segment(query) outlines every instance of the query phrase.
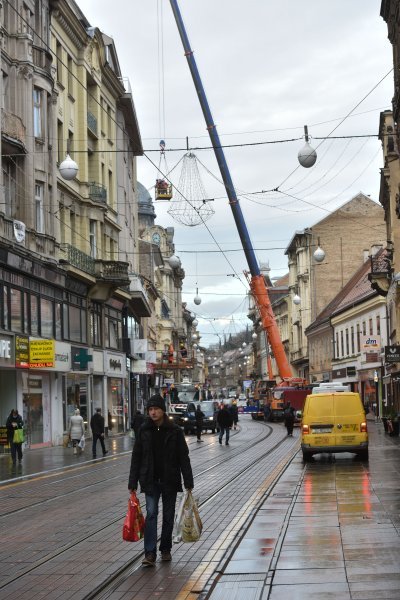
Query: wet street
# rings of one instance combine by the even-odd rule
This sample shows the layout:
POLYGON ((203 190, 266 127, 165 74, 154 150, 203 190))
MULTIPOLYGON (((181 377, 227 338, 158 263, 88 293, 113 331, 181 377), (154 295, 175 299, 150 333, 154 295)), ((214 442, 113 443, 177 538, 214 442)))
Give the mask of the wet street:
POLYGON ((302 461, 297 430, 294 438, 287 438, 282 424, 266 425, 243 415, 228 447, 220 446, 215 435, 204 434, 204 443, 198 445, 192 435, 188 439, 195 478, 195 494, 199 501, 204 530, 199 543, 173 545, 173 563, 157 563, 153 570, 140 567, 143 549, 142 542, 131 544, 121 541, 121 530, 127 499, 126 483, 130 457, 131 440, 127 437, 110 439, 110 457, 95 461, 71 456, 69 449, 57 448, 26 452, 20 472, 10 472, 8 457, 0 457, 0 530, 3 543, 0 548, 0 599, 60 599, 109 598, 113 600, 143 600, 149 598, 297 600, 400 599, 400 539, 398 529, 400 518, 400 439, 384 435, 382 425, 370 421, 370 460, 368 465, 349 455, 318 456, 305 465, 302 461))

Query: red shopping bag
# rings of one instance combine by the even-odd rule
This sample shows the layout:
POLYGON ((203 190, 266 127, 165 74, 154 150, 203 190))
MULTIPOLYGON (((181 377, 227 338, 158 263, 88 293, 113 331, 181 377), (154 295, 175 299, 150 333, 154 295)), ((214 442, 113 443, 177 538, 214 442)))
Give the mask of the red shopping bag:
POLYGON ((132 492, 128 502, 128 508, 123 527, 123 541, 136 542, 143 538, 145 521, 140 506, 140 504, 135 492, 132 492))

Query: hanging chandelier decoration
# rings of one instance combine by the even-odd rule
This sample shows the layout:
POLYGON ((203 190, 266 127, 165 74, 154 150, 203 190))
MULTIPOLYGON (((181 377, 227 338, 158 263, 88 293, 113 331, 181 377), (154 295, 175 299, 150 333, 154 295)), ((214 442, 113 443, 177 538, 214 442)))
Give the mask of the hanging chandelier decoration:
POLYGON ((189 152, 184 156, 180 178, 178 187, 175 191, 174 199, 170 202, 170 206, 167 212, 176 221, 184 225, 192 227, 199 225, 211 218, 215 212, 210 203, 200 176, 197 158, 193 153, 189 152))

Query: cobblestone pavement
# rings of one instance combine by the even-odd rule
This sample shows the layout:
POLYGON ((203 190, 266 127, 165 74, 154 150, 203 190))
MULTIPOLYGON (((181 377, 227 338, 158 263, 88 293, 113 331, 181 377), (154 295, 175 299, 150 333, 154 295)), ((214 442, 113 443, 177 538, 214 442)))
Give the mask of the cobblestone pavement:
POLYGON ((384 435, 382 425, 370 422, 370 462, 366 465, 350 455, 318 456, 304 467, 298 448, 298 437, 287 438, 282 424, 274 424, 272 429, 245 417, 240 418, 241 431, 233 432, 230 447, 219 446, 215 435, 204 435, 205 443, 196 445, 195 437, 188 438, 195 477, 195 495, 199 498, 204 529, 200 542, 173 546, 173 563, 158 563, 154 569, 141 569, 142 543, 128 544, 121 541, 121 528, 127 500, 126 484, 130 458, 131 439, 115 437, 112 457, 95 461, 66 454, 64 449, 43 449, 44 460, 34 451, 25 454, 22 473, 8 474, 4 456, 0 458, 0 477, 9 480, 0 486, 0 599, 83 599, 142 600, 150 598, 233 600, 249 599, 272 600, 337 600, 400 599, 399 504, 399 439, 384 435), (40 473, 40 459, 48 472, 40 473), (60 454, 65 455, 65 469, 60 454))

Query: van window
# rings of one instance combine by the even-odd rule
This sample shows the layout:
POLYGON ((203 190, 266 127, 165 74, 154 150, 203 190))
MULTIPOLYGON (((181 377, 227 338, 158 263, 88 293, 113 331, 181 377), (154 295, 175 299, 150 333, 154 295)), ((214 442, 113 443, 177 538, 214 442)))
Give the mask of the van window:
POLYGON ((310 396, 307 401, 308 408, 307 413, 312 414, 313 418, 323 417, 324 416, 333 415, 333 400, 332 396, 323 397, 315 394, 315 398, 310 396))

